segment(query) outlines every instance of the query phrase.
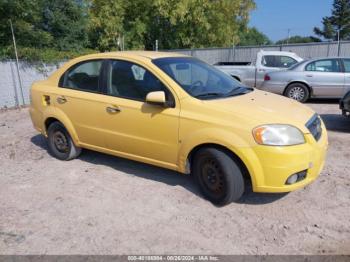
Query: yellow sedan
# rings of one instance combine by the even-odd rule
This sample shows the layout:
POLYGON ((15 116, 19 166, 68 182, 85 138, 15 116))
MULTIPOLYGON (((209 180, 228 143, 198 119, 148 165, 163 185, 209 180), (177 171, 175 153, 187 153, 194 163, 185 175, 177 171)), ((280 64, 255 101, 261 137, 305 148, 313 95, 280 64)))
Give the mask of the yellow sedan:
POLYGON ((327 147, 327 135, 325 127, 319 116, 309 108, 293 100, 247 87, 224 73, 197 59, 179 54, 156 52, 137 51, 94 54, 74 59, 67 63, 50 76, 47 80, 35 82, 31 89, 31 104, 30 113, 34 127, 47 137, 49 150, 52 155, 61 160, 68 160, 78 157, 83 147, 85 148, 174 170, 184 174, 193 174, 204 196, 215 204, 224 205, 239 199, 245 190, 245 179, 251 182, 253 191, 258 192, 286 192, 301 188, 313 181, 320 173, 324 164, 327 147))

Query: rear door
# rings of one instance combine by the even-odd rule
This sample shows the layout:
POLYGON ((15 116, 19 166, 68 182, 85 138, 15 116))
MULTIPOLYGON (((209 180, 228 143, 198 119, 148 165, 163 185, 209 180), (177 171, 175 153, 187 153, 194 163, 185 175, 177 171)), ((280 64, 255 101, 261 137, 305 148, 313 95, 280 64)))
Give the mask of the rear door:
POLYGON ((101 77, 104 60, 86 60, 88 61, 81 62, 68 69, 62 76, 59 82, 59 88, 53 99, 55 107, 63 112, 72 124, 78 135, 79 142, 86 145, 101 147, 105 146, 104 140, 105 132, 103 125, 103 118, 106 113, 104 99, 105 101, 105 96, 101 94, 100 88, 101 84, 101 77))
POLYGON ((321 59, 323 60, 318 60, 308 63, 305 67, 304 77, 306 82, 310 85, 313 91, 313 96, 318 97, 341 98, 344 92, 344 86, 345 76, 341 66, 341 63, 339 59, 321 59))

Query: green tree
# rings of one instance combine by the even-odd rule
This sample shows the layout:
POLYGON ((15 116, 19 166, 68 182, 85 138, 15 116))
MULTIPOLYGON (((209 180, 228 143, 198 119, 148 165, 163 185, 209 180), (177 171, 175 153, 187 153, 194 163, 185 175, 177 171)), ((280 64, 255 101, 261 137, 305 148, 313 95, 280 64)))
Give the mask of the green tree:
POLYGON ((51 47, 60 50, 78 49, 87 45, 86 24, 86 13, 84 5, 82 1, 74 0, 0 0, 0 46, 8 46, 12 44, 12 40, 9 22, 10 18, 12 20, 18 45, 25 47, 37 47, 35 48, 51 47))
POLYGON ((11 18, 14 27, 17 40, 17 44, 21 46, 35 46, 39 48, 42 47, 48 46, 53 40, 52 36, 41 28, 41 0, 26 1, 16 0, 0 0, 0 46, 10 46, 12 43, 12 39, 10 25, 9 21, 11 18))
POLYGON ((322 21, 323 25, 323 29, 316 27, 314 28, 314 32, 318 35, 327 39, 333 40, 337 40, 338 34, 338 29, 340 33, 340 38, 343 40, 350 40, 350 0, 334 0, 332 12, 331 16, 324 17, 322 21))
POLYGON ((258 30, 257 28, 253 27, 251 28, 249 28, 241 30, 239 34, 239 40, 238 45, 242 46, 253 45, 267 45, 272 44, 272 41, 264 34, 259 31, 258 30))
POLYGON ((87 10, 82 1, 74 0, 42 0, 41 13, 41 20, 39 25, 40 29, 50 34, 53 40, 52 46, 59 50, 77 50, 87 46, 88 42, 87 31, 87 10))
POLYGON ((118 50, 123 32, 123 22, 125 13, 124 0, 93 0, 90 7, 89 12, 90 19, 89 26, 89 30, 90 42, 92 48, 97 48, 101 51, 118 50))
POLYGON ((297 36, 293 36, 288 39, 288 38, 283 39, 276 41, 276 44, 296 43, 306 43, 317 42, 321 42, 321 39, 313 36, 306 36, 306 37, 295 35, 297 36))
POLYGON ((239 41, 239 30, 247 25, 249 17, 249 12, 255 7, 254 0, 139 0, 128 1, 127 0, 92 0, 90 11, 91 20, 90 27, 91 32, 92 46, 96 45, 101 50, 114 50, 118 48, 117 39, 124 35, 125 41, 125 45, 127 49, 139 48, 154 49, 155 40, 159 40, 159 49, 207 47, 210 46, 228 46, 239 41))

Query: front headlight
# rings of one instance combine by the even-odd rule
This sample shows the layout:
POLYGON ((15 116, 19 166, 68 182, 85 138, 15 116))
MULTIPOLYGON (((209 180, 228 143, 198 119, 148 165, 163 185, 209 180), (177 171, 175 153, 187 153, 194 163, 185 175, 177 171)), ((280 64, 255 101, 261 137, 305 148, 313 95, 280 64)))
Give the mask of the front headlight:
POLYGON ((270 125, 265 125, 257 127, 253 130, 253 134, 255 141, 259 144, 263 145, 284 146, 301 144, 305 143, 305 139, 303 133, 297 128, 293 126, 288 125, 276 124, 272 124, 270 125))

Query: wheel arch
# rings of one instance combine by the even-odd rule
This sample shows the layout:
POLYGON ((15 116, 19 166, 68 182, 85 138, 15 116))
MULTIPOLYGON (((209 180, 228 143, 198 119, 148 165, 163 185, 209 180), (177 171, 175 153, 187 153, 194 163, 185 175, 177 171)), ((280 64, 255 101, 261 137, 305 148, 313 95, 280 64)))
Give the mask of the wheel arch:
POLYGON ((54 122, 61 122, 61 121, 54 117, 49 117, 45 119, 47 120, 44 121, 45 131, 47 133, 49 126, 54 122))
POLYGON ((44 126, 44 135, 47 136, 47 133, 49 125, 57 121, 61 123, 66 129, 71 137, 73 141, 76 145, 79 145, 79 140, 76 132, 71 122, 66 115, 62 113, 64 112, 59 113, 56 111, 55 110, 55 114, 51 114, 47 115, 43 122, 44 126))
POLYGON ((292 81, 288 83, 286 87, 285 87, 283 91, 283 95, 286 95, 286 91, 289 86, 293 84, 297 84, 298 83, 303 85, 307 87, 310 95, 309 94, 309 98, 312 97, 313 91, 312 87, 306 82, 301 80, 295 80, 297 81, 292 81))
POLYGON ((193 164, 192 162, 196 153, 201 149, 206 148, 213 148, 218 149, 224 152, 232 158, 239 166, 244 176, 244 177, 249 179, 250 183, 252 183, 252 178, 246 165, 242 159, 238 156, 238 154, 233 151, 225 146, 220 144, 214 143, 204 143, 197 145, 191 149, 187 156, 187 161, 186 161, 189 165, 189 170, 193 164))

